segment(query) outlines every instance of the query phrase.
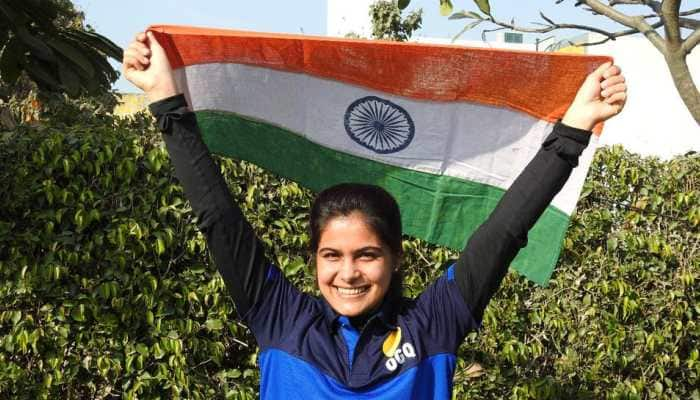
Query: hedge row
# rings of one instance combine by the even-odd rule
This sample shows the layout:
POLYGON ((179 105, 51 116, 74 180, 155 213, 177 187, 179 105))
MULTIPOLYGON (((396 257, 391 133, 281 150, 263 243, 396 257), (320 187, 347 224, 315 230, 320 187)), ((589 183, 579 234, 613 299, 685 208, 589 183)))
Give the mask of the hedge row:
MULTIPOLYGON (((207 253, 202 235, 198 233, 159 137, 146 117, 128 121, 103 119, 71 126, 57 124, 0 133, 0 352, 0 398, 250 399, 256 397, 259 376, 256 366, 256 347, 246 327, 237 322, 235 309, 207 253)), ((700 158, 692 155, 665 162, 632 155, 617 147, 598 152, 567 236, 558 269, 548 288, 537 287, 512 273, 486 312, 482 332, 470 335, 461 348, 455 388, 455 398, 569 399, 631 399, 652 398, 699 399, 700 277, 700 158)), ((307 213, 312 194, 291 182, 274 177, 249 164, 219 158, 220 166, 237 200, 285 274, 306 291, 315 292, 308 256, 307 213)), ((406 237, 406 293, 413 296, 441 273, 453 252, 406 237)))

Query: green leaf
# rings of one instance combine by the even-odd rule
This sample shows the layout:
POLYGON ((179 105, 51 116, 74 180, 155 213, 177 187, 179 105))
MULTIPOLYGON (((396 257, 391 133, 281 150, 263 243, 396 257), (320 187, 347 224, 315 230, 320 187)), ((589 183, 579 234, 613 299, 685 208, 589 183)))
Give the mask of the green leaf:
POLYGON ((70 36, 78 42, 88 43, 92 48, 118 61, 121 61, 123 57, 123 50, 108 38, 94 32, 90 32, 71 29, 63 33, 70 36))
POLYGON ((223 324, 221 320, 217 319, 210 319, 205 322, 205 325, 207 329, 211 331, 224 329, 223 328, 223 324))
POLYGON ((148 283, 152 291, 154 292, 156 291, 158 286, 158 282, 156 278, 154 276, 150 275, 149 274, 147 278, 148 282, 148 283))
POLYGON ((39 84, 42 84, 53 90, 58 89, 62 86, 57 79, 53 72, 40 62, 34 60, 25 65, 25 69, 31 78, 39 84))
POLYGON ((303 269, 306 265, 306 263, 303 258, 297 257, 299 258, 296 258, 286 266, 285 271, 285 275, 287 276, 291 276, 296 274, 303 269))
POLYGON ((484 19, 480 15, 474 12, 470 11, 469 12, 462 10, 464 11, 457 12, 453 14, 448 17, 449 20, 455 20, 468 18, 473 19, 480 19, 478 20, 484 19))
POLYGON ((137 343, 135 347, 136 351, 141 355, 146 356, 148 356, 149 352, 149 348, 144 344, 142 343, 137 343))
POLYGON ((410 3, 410 0, 399 0, 398 3, 398 7, 400 10, 404 10, 410 3))
POLYGON ((59 59, 58 64, 59 78, 63 87, 64 87, 69 96, 75 97, 79 94, 81 87, 81 81, 77 74, 63 61, 59 59))
POLYGON ((202 265, 197 265, 190 268, 189 271, 190 272, 194 274, 201 274, 206 272, 206 267, 205 267, 202 265))
POLYGON ((76 65, 82 70, 81 76, 86 79, 92 78, 94 76, 95 72, 91 62, 85 55, 85 50, 82 51, 77 49, 63 38, 53 38, 47 41, 47 44, 56 50, 62 57, 76 65))
POLYGON ((489 0, 474 0, 474 1, 478 7, 483 13, 487 15, 491 15, 489 0))
POLYGON ((451 0, 440 0, 440 14, 443 16, 449 16, 453 11, 453 4, 452 6, 451 0))
POLYGON ((459 37, 467 31, 472 29, 480 24, 484 20, 477 20, 468 24, 459 32, 452 38, 452 42, 456 41, 459 37))
POLYGON ((152 347, 152 354, 155 359, 161 359, 165 354, 159 343, 155 343, 152 347))
POLYGON ((25 43, 30 50, 31 54, 36 57, 44 61, 53 62, 55 61, 55 56, 53 52, 50 47, 45 44, 44 42, 28 32, 25 27, 22 26, 17 28, 16 33, 20 40, 25 43))
POLYGON ((13 325, 16 325, 21 319, 22 315, 21 311, 13 311, 12 314, 11 320, 13 325))
POLYGON ((163 239, 159 237, 156 240, 155 248, 157 256, 158 255, 162 255, 165 251, 165 243, 163 239))
POLYGON ((78 209, 75 214, 74 217, 74 222, 78 229, 79 230, 81 230, 86 225, 85 216, 85 211, 82 209, 78 209))
POLYGON ((84 309, 84 305, 80 304, 79 306, 73 308, 71 312, 71 317, 76 321, 81 322, 85 321, 84 309))

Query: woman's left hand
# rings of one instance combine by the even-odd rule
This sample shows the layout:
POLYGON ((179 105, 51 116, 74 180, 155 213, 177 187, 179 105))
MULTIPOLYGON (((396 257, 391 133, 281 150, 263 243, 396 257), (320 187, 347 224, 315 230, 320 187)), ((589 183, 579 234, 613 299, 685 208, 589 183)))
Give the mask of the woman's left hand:
POLYGON ((573 102, 561 122, 572 127, 591 131, 597 123, 602 122, 620 113, 624 107, 627 97, 627 85, 619 67, 609 62, 602 65, 589 75, 579 89, 573 102))

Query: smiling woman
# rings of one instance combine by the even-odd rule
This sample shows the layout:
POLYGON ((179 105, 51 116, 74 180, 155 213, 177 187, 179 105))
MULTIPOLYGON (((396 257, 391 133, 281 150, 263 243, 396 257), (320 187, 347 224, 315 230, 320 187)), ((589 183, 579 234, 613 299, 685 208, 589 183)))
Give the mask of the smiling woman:
POLYGON ((483 312, 519 249, 526 244, 528 231, 567 180, 589 140, 593 125, 618 113, 626 100, 626 86, 618 68, 606 63, 588 77, 562 122, 556 125, 536 155, 501 200, 487 221, 472 235, 457 261, 414 300, 401 296, 401 216, 395 200, 377 185, 341 184, 320 192, 311 210, 311 249, 316 265, 316 277, 322 296, 318 298, 298 291, 265 256, 262 244, 236 205, 200 134, 195 115, 189 110, 184 95, 178 90, 166 54, 153 35, 140 33, 124 54, 124 75, 147 93, 178 177, 191 204, 214 259, 243 320, 248 324, 260 347, 261 398, 450 399, 457 351, 466 334, 479 328, 483 312))
POLYGON ((311 238, 311 250, 314 252, 318 286, 323 296, 330 305, 341 314, 350 317, 366 315, 377 309, 389 291, 394 301, 400 296, 401 278, 398 268, 401 258, 401 218, 397 203, 386 191, 376 186, 357 184, 342 184, 330 188, 320 193, 315 199, 310 216, 311 238))

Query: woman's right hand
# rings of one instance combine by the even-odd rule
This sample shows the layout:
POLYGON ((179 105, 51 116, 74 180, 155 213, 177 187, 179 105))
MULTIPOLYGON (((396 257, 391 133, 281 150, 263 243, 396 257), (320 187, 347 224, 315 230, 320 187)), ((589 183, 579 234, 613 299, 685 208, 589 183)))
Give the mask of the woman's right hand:
POLYGON ((154 102, 180 93, 175 82, 174 75, 164 50, 157 41, 152 32, 139 32, 124 52, 123 65, 123 73, 126 79, 145 92, 151 102, 154 102))

